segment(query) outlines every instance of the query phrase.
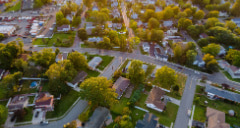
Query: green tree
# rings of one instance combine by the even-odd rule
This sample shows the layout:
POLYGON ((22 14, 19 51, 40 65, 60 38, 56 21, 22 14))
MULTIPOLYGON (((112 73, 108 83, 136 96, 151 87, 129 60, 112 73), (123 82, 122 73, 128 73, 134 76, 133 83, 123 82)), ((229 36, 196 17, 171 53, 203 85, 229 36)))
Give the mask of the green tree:
POLYGON ((19 80, 22 76, 23 75, 22 72, 15 72, 14 74, 10 74, 4 77, 1 83, 4 87, 11 89, 13 89, 13 85, 14 86, 18 84, 19 80))
POLYGON ((240 51, 232 49, 230 49, 227 53, 226 57, 225 55, 226 60, 227 60, 233 64, 234 65, 240 67, 240 59, 239 61, 240 55, 240 51))
POLYGON ((215 26, 217 22, 218 24, 220 22, 217 18, 213 17, 215 18, 208 18, 205 25, 207 27, 205 28, 210 28, 215 26))
POLYGON ((74 16, 71 24, 73 27, 78 27, 79 24, 81 24, 81 17, 79 16, 74 16))
POLYGON ((218 64, 217 60, 214 58, 215 57, 209 54, 205 54, 203 58, 204 63, 205 61, 205 65, 207 69, 207 70, 211 71, 215 71, 219 68, 218 67, 217 68, 218 64))
POLYGON ((36 8, 40 8, 44 5, 43 4, 41 0, 35 0, 34 2, 34 6, 32 7, 36 8))
POLYGON ((188 27, 188 26, 192 25, 192 21, 189 19, 181 18, 180 20, 179 18, 178 24, 178 28, 183 29, 187 29, 188 27))
POLYGON ((132 30, 135 31, 138 27, 137 22, 133 20, 130 20, 130 28, 134 29, 132 30))
POLYGON ((119 37, 119 42, 120 48, 123 52, 127 47, 127 44, 126 37, 122 35, 119 37))
POLYGON ((84 69, 88 67, 87 59, 80 53, 76 51, 74 52, 72 52, 69 54, 67 59, 70 60, 70 61, 73 65, 75 69, 75 70, 79 71, 84 69))
POLYGON ((156 17, 156 15, 155 10, 150 9, 146 9, 146 10, 142 17, 144 22, 148 22, 148 20, 152 17, 156 17))
POLYGON ((177 44, 174 48, 173 50, 174 56, 174 61, 178 63, 182 63, 183 61, 183 49, 181 45, 177 44))
POLYGON ((78 37, 83 41, 88 39, 88 37, 87 32, 85 28, 80 28, 78 31, 78 37))
POLYGON ((35 62, 36 65, 39 65, 43 67, 47 68, 52 64, 55 62, 55 54, 52 49, 48 48, 49 49, 45 48, 43 49, 39 52, 34 52, 33 55, 28 59, 31 61, 35 62))
POLYGON ((63 21, 62 20, 64 19, 64 15, 63 15, 62 11, 58 11, 56 14, 56 25, 59 26, 63 25, 63 21))
POLYGON ((128 69, 128 78, 130 78, 132 82, 138 84, 144 81, 145 77, 145 73, 143 69, 142 68, 143 62, 139 60, 132 60, 130 65, 128 69))
POLYGON ((121 118, 120 122, 119 123, 119 124, 121 128, 132 128, 133 126, 131 119, 129 115, 123 115, 121 118))
POLYGON ((81 89, 79 93, 81 98, 88 101, 91 101, 93 105, 102 106, 107 106, 107 107, 113 104, 117 103, 116 97, 117 99, 117 93, 115 93, 114 89, 110 88, 112 83, 112 81, 107 79, 106 77, 92 77, 87 79, 81 83, 80 88, 81 89))
POLYGON ((187 59, 187 63, 188 65, 192 65, 197 55, 197 53, 193 50, 188 50, 186 54, 187 59))
POLYGON ((28 66, 28 63, 22 59, 16 59, 14 63, 14 68, 15 66, 18 70, 23 71, 24 71, 24 68, 25 70, 28 66))
POLYGON ((0 124, 4 124, 6 120, 8 115, 8 111, 6 107, 2 105, 0 105, 0 124))
POLYGON ((220 51, 220 49, 221 49, 219 44, 216 44, 213 43, 209 44, 207 46, 203 47, 202 51, 206 54, 210 54, 214 56, 217 56, 220 51))
POLYGON ((194 19, 199 20, 203 19, 205 15, 205 14, 203 10, 199 10, 194 14, 193 18, 194 16, 194 19))
POLYGON ((193 12, 191 12, 193 11, 189 8, 185 9, 184 11, 187 15, 187 17, 191 17, 193 12))
POLYGON ((236 0, 236 1, 231 9, 231 14, 234 16, 240 16, 240 10, 239 12, 240 8, 240 0, 236 0))
POLYGON ((213 17, 218 18, 219 16, 219 11, 210 11, 207 15, 208 18, 212 18, 213 17))
POLYGON ((151 32, 151 41, 154 41, 158 43, 163 40, 164 36, 164 32, 161 30, 152 29, 151 32))
POLYGON ((238 26, 232 21, 226 21, 225 27, 226 27, 232 31, 238 26))
POLYGON ((166 66, 164 66, 159 69, 157 69, 155 76, 156 78, 155 79, 158 83, 159 85, 158 86, 168 89, 169 89, 174 85, 176 84, 177 76, 178 75, 176 75, 174 70, 166 66))
POLYGON ((159 23, 157 19, 152 17, 152 19, 151 17, 148 21, 148 25, 149 29, 158 28, 159 27, 159 23))

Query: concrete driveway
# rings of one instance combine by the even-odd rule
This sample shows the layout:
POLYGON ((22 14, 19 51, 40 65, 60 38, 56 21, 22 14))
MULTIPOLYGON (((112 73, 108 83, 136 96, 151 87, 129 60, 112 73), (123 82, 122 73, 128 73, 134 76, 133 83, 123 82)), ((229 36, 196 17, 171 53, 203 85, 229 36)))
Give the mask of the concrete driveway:
POLYGON ((6 121, 4 125, 5 128, 10 128, 14 127, 15 121, 16 123, 16 117, 15 119, 12 123, 11 121, 11 117, 12 119, 13 114, 9 114, 6 121))
POLYGON ((181 101, 177 99, 164 95, 164 99, 165 99, 169 102, 171 102, 179 106, 180 106, 181 101))
POLYGON ((36 109, 33 111, 32 124, 39 124, 44 118, 45 120, 45 114, 46 116, 45 111, 43 111, 39 109, 36 109))

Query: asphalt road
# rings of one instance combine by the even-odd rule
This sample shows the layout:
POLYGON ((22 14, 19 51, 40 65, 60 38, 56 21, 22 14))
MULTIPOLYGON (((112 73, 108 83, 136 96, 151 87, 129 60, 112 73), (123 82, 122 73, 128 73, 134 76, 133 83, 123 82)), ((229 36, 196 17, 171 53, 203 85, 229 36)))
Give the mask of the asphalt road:
POLYGON ((188 79, 187 79, 183 95, 181 101, 179 109, 177 115, 175 123, 174 128, 186 128, 188 127, 188 123, 190 118, 187 113, 189 108, 190 111, 192 109, 192 105, 194 97, 196 86, 197 81, 196 78, 192 77, 193 76, 188 76, 188 79))

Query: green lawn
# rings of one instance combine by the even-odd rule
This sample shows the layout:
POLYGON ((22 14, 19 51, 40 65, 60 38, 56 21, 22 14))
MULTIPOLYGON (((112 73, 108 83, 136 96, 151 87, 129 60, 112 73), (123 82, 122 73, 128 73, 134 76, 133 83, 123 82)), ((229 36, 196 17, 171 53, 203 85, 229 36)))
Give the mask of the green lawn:
POLYGON ((127 102, 128 104, 129 99, 125 98, 126 97, 121 97, 121 100, 120 98, 119 103, 115 104, 110 107, 110 110, 116 114, 117 114, 121 115, 123 111, 124 107, 128 107, 127 102))
POLYGON ((206 107, 200 105, 196 105, 198 106, 195 106, 194 116, 193 119, 200 122, 205 122, 206 120, 206 107))
POLYGON ((203 116, 197 115, 197 117, 196 118, 194 113, 194 118, 197 119, 199 119, 199 121, 204 120, 205 115, 204 110, 206 107, 210 107, 226 113, 226 122, 233 126, 234 124, 240 126, 240 124, 239 120, 237 121, 240 117, 239 112, 240 114, 240 105, 235 104, 231 102, 220 100, 209 100, 202 92, 203 88, 204 87, 197 86, 196 93, 201 93, 203 94, 195 94, 195 97, 200 97, 200 101, 199 104, 194 101, 195 104, 197 109, 200 109, 200 111, 199 113, 203 116), (231 117, 228 115, 228 111, 230 110, 234 110, 237 114, 237 116, 235 117, 231 117), (207 101, 208 103, 206 106, 204 103, 204 101, 207 101))
POLYGON ((22 86, 21 91, 16 93, 17 94, 22 94, 33 93, 37 92, 37 88, 30 88, 30 84, 34 81, 27 80, 24 80, 22 86))
POLYGON ((50 112, 47 112, 46 118, 53 118, 62 116, 72 105, 78 98, 79 97, 79 93, 73 90, 71 90, 68 94, 61 97, 61 100, 56 100, 55 102, 54 111, 50 112))
POLYGON ((36 39, 33 41, 33 45, 40 45, 53 46, 53 45, 57 47, 69 47, 73 45, 74 40, 76 33, 77 32, 72 32, 70 33, 55 33, 51 39, 46 39, 48 38, 44 39, 40 38, 36 39), (68 40, 67 42, 63 42, 67 40, 68 40), (59 38, 60 42, 58 40, 59 38))
POLYGON ((33 107, 27 107, 26 109, 25 107, 26 114, 23 119, 22 121, 21 119, 21 121, 17 119, 16 123, 17 122, 22 122, 31 121, 32 120, 33 112, 33 107))
POLYGON ((230 74, 226 71, 223 71, 224 75, 229 79, 236 82, 240 82, 240 79, 236 79, 232 78, 230 74))
POLYGON ((29 104, 33 104, 33 103, 35 96, 29 96, 29 104))
POLYGON ((20 10, 21 8, 21 6, 22 0, 19 0, 14 6, 10 7, 6 10, 6 12, 15 11, 15 12, 20 10))
POLYGON ((100 63, 101 64, 96 67, 101 70, 102 70, 106 69, 104 68, 106 67, 110 64, 114 57, 110 56, 106 56, 96 55, 88 55, 87 57, 89 62, 92 58, 93 58, 97 56, 102 58, 103 61, 100 63))
POLYGON ((100 73, 97 71, 95 71, 88 69, 83 70, 88 74, 88 78, 91 77, 97 77, 100 73))
POLYGON ((144 115, 147 113, 138 109, 134 108, 135 109, 131 110, 131 114, 130 114, 132 118, 132 122, 133 122, 135 126, 138 120, 142 120, 144 116, 144 115))

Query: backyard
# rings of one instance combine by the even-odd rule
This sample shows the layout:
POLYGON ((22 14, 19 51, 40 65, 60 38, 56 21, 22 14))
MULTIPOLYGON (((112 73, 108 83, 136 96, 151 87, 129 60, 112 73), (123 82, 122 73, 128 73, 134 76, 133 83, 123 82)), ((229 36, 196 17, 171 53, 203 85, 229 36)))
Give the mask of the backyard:
POLYGON ((194 120, 201 121, 199 122, 204 122, 206 119, 205 114, 206 116, 206 108, 208 107, 213 108, 226 113, 226 122, 230 124, 231 126, 236 125, 240 126, 240 123, 238 119, 240 118, 240 114, 239 116, 240 110, 240 105, 233 103, 229 101, 217 100, 210 100, 204 95, 203 91, 204 87, 198 86, 197 85, 194 103, 196 106, 196 108, 194 116, 194 120), (234 110, 237 115, 233 117, 229 116, 228 113, 229 110, 234 110), (197 101, 196 102, 196 97, 199 97, 199 100, 197 101), (207 101, 208 103, 206 104, 203 102, 207 101))
POLYGON ((55 33, 52 38, 38 38, 33 41, 33 45, 37 45, 46 46, 51 47, 49 46, 64 47, 69 47, 73 45, 74 40, 76 33, 77 32, 72 32, 68 33, 55 33))

